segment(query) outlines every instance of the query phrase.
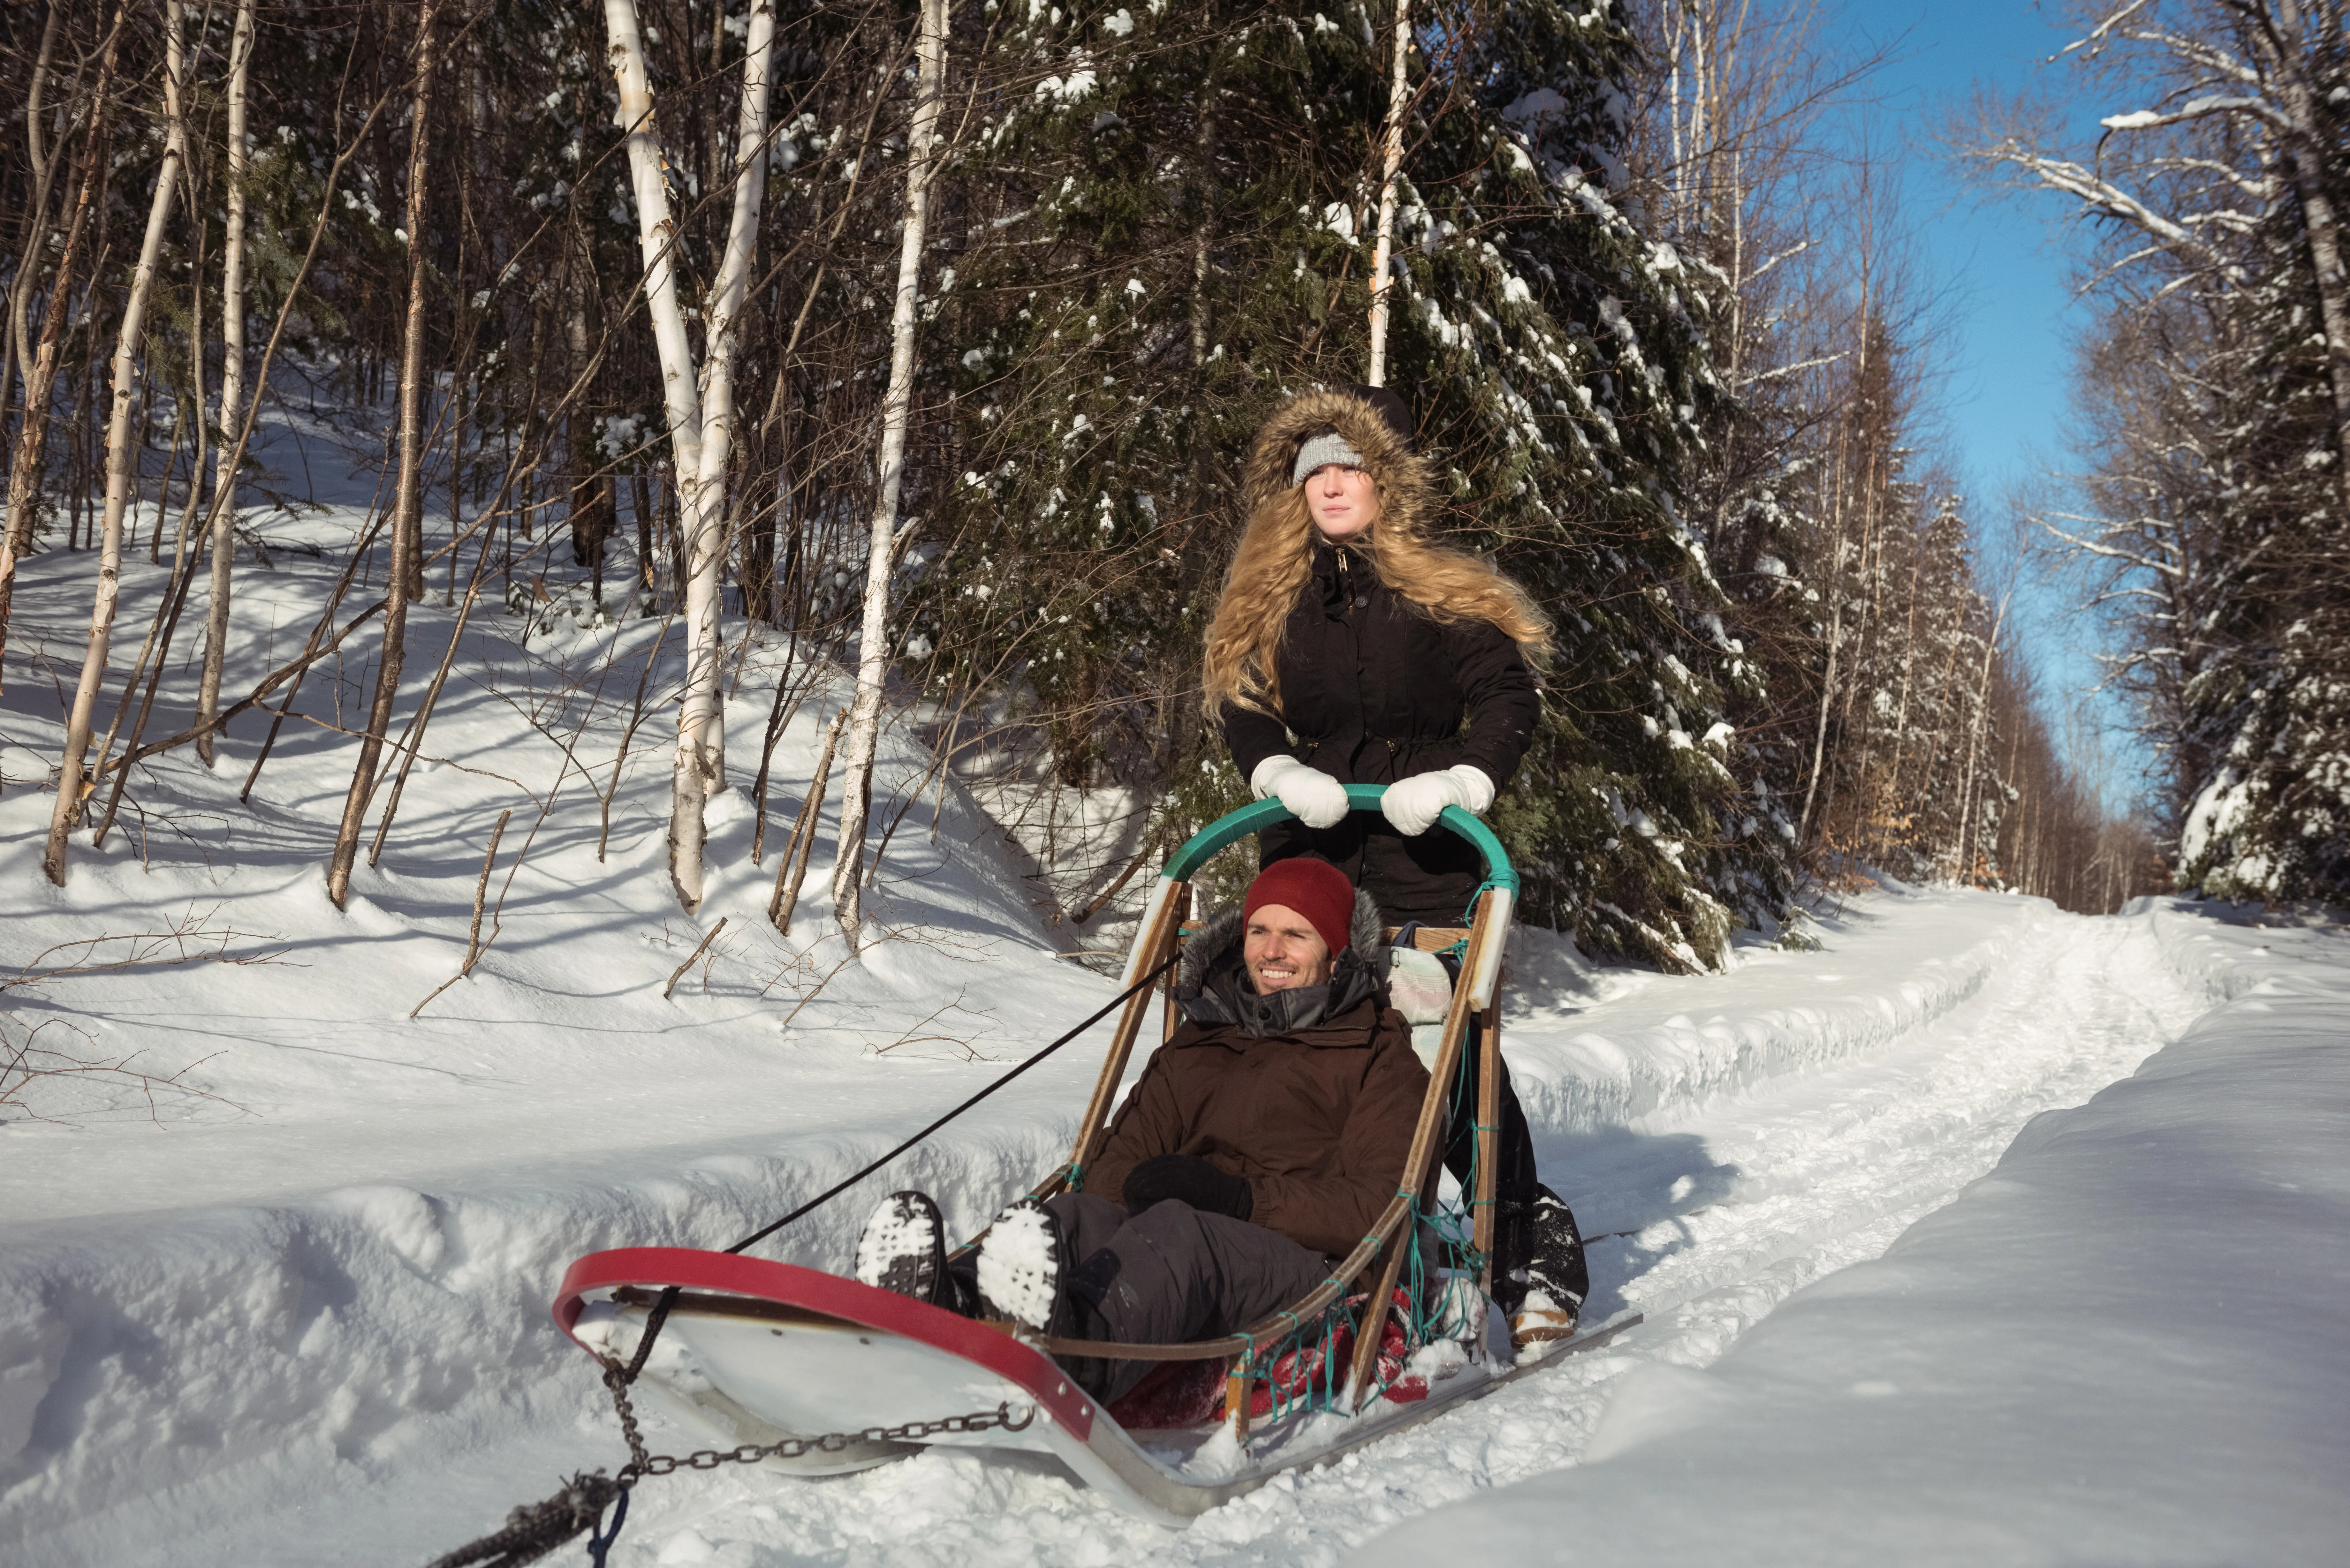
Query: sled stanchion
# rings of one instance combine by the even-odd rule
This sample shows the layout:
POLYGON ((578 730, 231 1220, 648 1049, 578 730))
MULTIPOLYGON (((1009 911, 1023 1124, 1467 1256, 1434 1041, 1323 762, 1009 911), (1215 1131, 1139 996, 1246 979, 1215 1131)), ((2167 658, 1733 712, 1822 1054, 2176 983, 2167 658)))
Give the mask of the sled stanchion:
MULTIPOLYGON (((1071 1190, 1082 1190, 1084 1168, 1107 1117, 1150 1001, 1148 988, 1133 991, 1118 1024, 1107 1058, 1085 1112, 1068 1163, 1067 1185, 1071 1190)), ((1188 898, 1189 883, 1164 877, 1151 898, 1126 977, 1130 988, 1139 978, 1170 961, 1177 949, 1181 907, 1188 898)))
MULTIPOLYGON (((1180 1027, 1180 1009, 1175 997, 1180 976, 1178 969, 1169 969, 1161 981, 1162 1046, 1171 1041, 1180 1027)), ((1169 902, 1172 912, 1176 944, 1180 947, 1182 940, 1183 928, 1191 914, 1192 898, 1189 884, 1183 884, 1179 891, 1170 896, 1169 902)))
MULTIPOLYGON (((1399 1184, 1398 1199, 1409 1210, 1424 1185, 1448 1126, 1449 1087, 1458 1068, 1473 1002, 1465 985, 1456 987, 1428 1091, 1399 1184)), ((1348 1384, 1352 1409, 1358 1414, 1373 1397, 1371 1379, 1405 1249, 1400 1231, 1378 1271, 1377 1286, 1365 1303, 1364 1321, 1358 1327, 1348 1384)), ((1496 940, 1492 916, 1507 908, 1499 890, 1488 890, 1479 898, 1469 946, 1462 966, 1464 975, 1481 971, 1491 944, 1496 940)))
POLYGON ((1499 1047, 1501 1009, 1498 994, 1483 1010, 1479 1056, 1480 1079, 1476 1099, 1474 1139, 1476 1181, 1472 1205, 1472 1244, 1481 1257, 1480 1288, 1490 1296, 1494 1283, 1492 1266, 1497 1227, 1496 1200, 1498 1177, 1500 1052, 1499 1047))

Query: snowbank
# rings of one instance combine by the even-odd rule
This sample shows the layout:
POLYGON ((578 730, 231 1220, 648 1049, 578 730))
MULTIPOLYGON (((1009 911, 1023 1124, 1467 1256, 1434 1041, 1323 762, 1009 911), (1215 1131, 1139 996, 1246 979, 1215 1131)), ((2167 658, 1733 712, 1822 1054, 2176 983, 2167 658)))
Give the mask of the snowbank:
POLYGON ((1904 1233, 1881 1260, 1847 1268, 1787 1301, 1709 1368, 1649 1364, 1623 1378, 1580 1465, 1423 1516, 1377 1540, 1357 1562, 1417 1564, 1471 1538, 1493 1560, 1574 1563, 2338 1563, 2350 1535, 2350 1363, 2339 1346, 2350 1270, 2350 956, 2339 933, 2230 926, 2176 905, 2145 909, 2173 962, 2233 998, 2089 1104, 2033 1120, 1988 1177, 1904 1233))

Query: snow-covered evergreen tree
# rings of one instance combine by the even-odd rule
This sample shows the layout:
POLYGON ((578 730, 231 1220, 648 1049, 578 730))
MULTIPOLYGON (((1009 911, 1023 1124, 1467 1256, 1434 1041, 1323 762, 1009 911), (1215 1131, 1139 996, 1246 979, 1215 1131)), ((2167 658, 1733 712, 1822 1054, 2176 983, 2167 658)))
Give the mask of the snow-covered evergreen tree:
MULTIPOLYGON (((1258 5, 1020 10, 1002 23, 997 79, 1024 82, 963 164, 971 241, 941 316, 938 350, 958 373, 953 456, 906 635, 947 655, 941 679, 991 680, 1050 728, 1054 773, 1072 786, 1114 778, 1159 790, 1180 823, 1193 823, 1241 798, 1195 697, 1200 639, 1239 524, 1232 483, 1258 421, 1284 395, 1363 375, 1386 54, 1377 14, 1349 2, 1301 18, 1258 5)), ((1718 618, 1719 593, 1680 518, 1675 490, 1701 407, 1717 395, 1706 358, 1708 295, 1670 247, 1647 238, 1617 163, 1633 43, 1610 13, 1538 1, 1450 11, 1419 35, 1398 241, 1399 294, 1388 344, 1389 384, 1406 395, 1449 487, 1451 526, 1530 586, 1556 618, 1562 639, 1544 730, 1497 817, 1529 876, 1528 910, 1593 942, 1682 966, 1715 963, 1734 918, 1772 912, 1784 885, 1776 838, 1729 836, 1722 692, 1759 679, 1718 618)))
POLYGON ((2314 279, 2297 203, 2274 209, 2258 230, 2242 286, 2223 296, 2202 387, 2212 433, 2199 544, 2215 561, 2220 590, 2189 634, 2199 656, 2181 698, 2199 770, 2180 830, 2179 878, 2215 896, 2263 901, 2350 898, 2350 683, 2342 676, 2350 654, 2350 576, 2341 565, 2349 544, 2336 472, 2335 425, 2314 279))

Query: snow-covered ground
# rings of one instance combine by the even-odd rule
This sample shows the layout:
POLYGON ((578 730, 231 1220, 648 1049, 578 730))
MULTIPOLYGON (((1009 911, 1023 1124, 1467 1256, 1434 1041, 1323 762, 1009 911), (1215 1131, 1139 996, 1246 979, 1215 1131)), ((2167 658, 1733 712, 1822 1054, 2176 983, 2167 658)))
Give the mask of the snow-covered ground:
MULTIPOLYGON (((153 1105, 117 1077, 47 1081, 0 1125, 0 1553, 12 1564, 422 1563, 622 1449, 591 1365, 553 1330, 546 1302, 571 1257, 616 1243, 723 1243, 826 1186, 1100 1005, 1113 987, 1065 955, 1099 939, 1040 925, 1016 851, 951 787, 934 839, 927 796, 893 839, 873 904, 892 934, 850 961, 829 922, 830 817, 789 940, 764 921, 767 888, 837 684, 811 698, 777 748, 764 866, 751 864, 749 785, 778 649, 754 649, 726 720, 734 792, 713 803, 712 896, 693 919, 678 914, 663 872, 666 709, 639 732, 598 853, 614 751, 658 621, 559 628, 520 644, 494 605, 478 619, 382 860, 337 913, 321 882, 372 640, 311 683, 246 807, 236 797, 263 732, 241 724, 213 774, 175 754, 141 781, 143 815, 52 890, 37 868, 50 799, 20 781, 58 735, 54 688, 13 639, 0 721, 9 785, 0 800, 0 977, 55 945, 192 924, 247 964, 151 962, 11 993, 9 1021, 88 1056, 187 1076, 153 1105), (526 839, 488 956, 411 1023, 407 1012, 457 970, 490 826, 511 807, 493 899, 526 839), (671 975, 723 916, 727 929, 664 999, 671 975)), ((1536 1552, 1735 1560, 1804 1556, 1806 1500, 1856 1519, 1854 1561, 1911 1558, 1904 1528, 1955 1535, 1902 1477, 1937 1473, 1945 1509, 2004 1506, 2006 1475, 2071 1492, 2072 1519, 2136 1499, 2104 1483, 2159 1460, 2174 1490, 2254 1478, 2223 1518, 2269 1517, 2270 1552, 2189 1551, 2179 1561, 2287 1561, 2343 1513, 2295 1479, 2343 1459, 2342 1398, 2311 1325, 2341 1320, 2341 1064, 2350 1018, 2334 936, 2246 931, 2171 906, 2095 921, 1991 895, 1891 889, 1823 915, 1819 952, 1745 946, 1729 976, 1687 980, 1589 967, 1542 933, 1520 933, 1505 1040, 1549 1177, 1593 1232, 1594 1316, 1645 1311, 1636 1333, 1315 1474, 1286 1479, 1174 1533, 1118 1516, 1048 1465, 940 1453, 822 1483, 723 1472, 646 1483, 616 1563, 1334 1562, 1389 1530, 1510 1530, 1536 1552), (2170 1381, 2198 1388, 2207 1436, 2158 1407, 2170 1381), (1706 1536, 1716 1473, 1720 1511, 1753 1528, 1706 1536), (2164 1197, 2126 1208, 2137 1171, 2164 1197)), ((925 1186, 966 1231, 1061 1157, 1096 1061, 1089 1042, 1062 1054, 860 1190, 774 1239, 764 1254, 837 1269, 865 1213, 892 1185, 925 1186)), ((303 634, 356 511, 270 524, 329 553, 245 576, 229 689, 303 634)), ((66 646, 88 556, 29 562, 19 629, 66 646)), ((429 679, 453 613, 415 617, 403 713, 429 679)), ((924 754, 893 732, 876 795, 912 787, 924 754)), ((134 617, 161 574, 133 563, 124 596, 134 617)))
MULTIPOLYGON (((2013 1140, 1990 1177, 1904 1231, 1882 1257, 1844 1270, 1786 1303, 1712 1364, 1649 1356, 1619 1379, 1578 1464, 1417 1519, 1357 1554, 1363 1564, 1415 1564, 1467 1538, 1500 1561, 1589 1564, 2340 1564, 2350 1552, 2350 975, 2340 931, 2239 929, 2159 908, 2109 925, 2154 934, 2168 967, 2230 997, 2136 1072, 2079 1107, 2042 1116, 2013 1140)), ((2051 997, 2050 1025, 2076 1028, 2090 1018, 2051 997)))

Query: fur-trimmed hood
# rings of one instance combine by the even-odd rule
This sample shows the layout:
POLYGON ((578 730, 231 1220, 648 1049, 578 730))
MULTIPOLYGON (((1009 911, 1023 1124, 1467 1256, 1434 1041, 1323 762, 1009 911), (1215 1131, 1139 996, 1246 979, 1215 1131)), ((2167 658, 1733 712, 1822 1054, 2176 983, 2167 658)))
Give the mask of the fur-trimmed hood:
POLYGON ((1276 409, 1259 431, 1244 475, 1243 498, 1249 514, 1292 486, 1291 476, 1296 455, 1305 439, 1324 429, 1336 429, 1364 458, 1366 470, 1378 487, 1380 510, 1377 528, 1403 531, 1424 536, 1438 509, 1437 493, 1432 467, 1368 403, 1348 391, 1332 389, 1301 393, 1276 409))
POLYGON ((1259 995, 1246 983, 1243 960, 1244 921, 1240 909, 1228 909, 1211 918, 1186 944, 1174 1000, 1189 1021, 1203 1026, 1232 1025, 1255 1037, 1288 1034, 1323 1023, 1381 995, 1386 979, 1387 955, 1381 914, 1369 894, 1357 890, 1347 947, 1339 955, 1328 983, 1259 995))

